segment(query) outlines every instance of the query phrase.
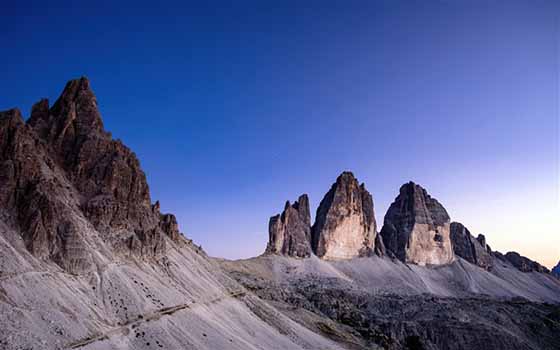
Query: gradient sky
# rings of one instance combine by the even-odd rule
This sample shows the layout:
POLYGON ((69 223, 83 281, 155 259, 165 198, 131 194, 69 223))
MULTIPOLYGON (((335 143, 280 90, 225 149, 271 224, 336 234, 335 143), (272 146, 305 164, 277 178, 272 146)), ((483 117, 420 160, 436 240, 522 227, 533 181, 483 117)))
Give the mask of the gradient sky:
POLYGON ((215 257, 240 258, 261 254, 268 238, 268 217, 282 210, 284 201, 308 192, 313 212, 341 170, 352 170, 373 194, 378 224, 402 183, 412 180, 422 185, 447 208, 453 220, 462 222, 475 234, 484 233, 493 250, 515 250, 550 267, 560 259, 559 150, 559 29, 560 1, 323 1, 254 1, 208 2, 206 6, 177 2, 122 2, 118 7, 110 2, 3 2, 0 6, 0 110, 18 106, 28 116, 32 103, 45 96, 54 102, 67 80, 84 75, 90 77, 107 129, 136 152, 147 175, 153 200, 159 199, 163 210, 176 213, 182 231, 215 257))

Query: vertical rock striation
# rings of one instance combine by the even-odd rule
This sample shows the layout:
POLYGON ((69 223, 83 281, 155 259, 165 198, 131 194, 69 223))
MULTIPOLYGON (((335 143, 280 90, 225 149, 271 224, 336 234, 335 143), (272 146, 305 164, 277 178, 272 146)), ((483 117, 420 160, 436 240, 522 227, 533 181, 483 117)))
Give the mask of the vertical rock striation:
POLYGON ((317 256, 326 259, 348 259, 358 256, 368 256, 374 251, 374 244, 376 236, 376 224, 372 196, 366 189, 364 184, 359 185, 357 180, 351 172, 343 172, 332 186, 321 202, 316 215, 316 221, 312 229, 312 243, 313 249, 317 256))
POLYGON ((454 254, 461 257, 471 263, 479 266, 487 270, 491 269, 493 265, 493 259, 490 248, 486 244, 485 236, 480 235, 475 239, 466 227, 460 223, 454 221, 450 226, 450 235, 453 248, 454 254))
POLYGON ((265 253, 273 254, 277 254, 295 257, 308 257, 312 254, 311 245, 311 232, 309 203, 308 196, 303 193, 293 205, 287 201, 283 212, 270 218, 269 223, 269 241, 265 253))
POLYGON ((397 258, 404 262, 422 265, 428 264, 433 265, 447 264, 453 261, 454 256, 450 238, 450 218, 444 207, 436 200, 430 197, 425 189, 413 182, 409 182, 401 187, 399 194, 386 213, 381 233, 386 249, 390 250, 397 258))

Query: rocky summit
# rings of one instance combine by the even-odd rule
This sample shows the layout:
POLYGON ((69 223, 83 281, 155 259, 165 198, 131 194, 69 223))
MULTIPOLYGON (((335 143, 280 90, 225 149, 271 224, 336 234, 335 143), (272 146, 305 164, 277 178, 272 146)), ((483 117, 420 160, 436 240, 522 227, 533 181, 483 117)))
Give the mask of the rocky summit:
POLYGON ((409 182, 400 188, 399 194, 389 208, 384 218, 384 222, 381 234, 385 247, 403 262, 424 265, 439 265, 453 262, 454 256, 450 236, 450 218, 444 207, 435 199, 430 196, 425 189, 413 182, 409 182))
POLYGON ((381 234, 377 234, 372 195, 350 172, 343 172, 322 199, 312 226, 308 195, 286 203, 282 212, 270 218, 266 253, 251 259, 231 261, 211 257, 181 233, 175 215, 160 212, 160 201, 152 201, 147 181, 135 153, 105 130, 96 99, 87 78, 70 80, 53 106, 45 98, 34 104, 27 122, 17 108, 0 113, 0 350, 54 349, 112 350, 189 349, 335 350, 466 349, 560 349, 560 280, 538 263, 513 251, 503 254, 491 250, 482 234, 475 239, 464 225, 451 221, 446 209, 417 184, 406 183, 385 216, 381 234))
POLYGON ((307 195, 303 194, 293 205, 286 201, 285 207, 283 212, 270 218, 269 223, 269 242, 266 249, 266 253, 273 253, 296 257, 308 257, 312 254, 311 243, 311 232, 309 202, 307 195))
POLYGON ((121 255, 158 256, 166 249, 164 235, 174 240, 181 239, 174 215, 159 213, 159 205, 152 205, 145 176, 134 153, 104 130, 95 96, 86 77, 68 83, 58 100, 50 108, 48 100, 44 99, 34 105, 27 123, 23 119, 18 109, 0 113, 0 153, 2 188, 0 195, 2 210, 7 222, 20 232, 26 247, 36 257, 54 261, 67 272, 78 273, 94 270, 94 257, 86 246, 98 244, 83 233, 89 230, 97 230, 104 239, 110 241, 114 252, 121 255))
POLYGON ((351 172, 343 172, 338 178, 322 200, 317 210, 316 219, 312 229, 312 243, 316 255, 325 259, 348 259, 358 256, 368 256, 374 251, 374 245, 377 232, 372 196, 366 189, 364 184, 360 184, 351 172))

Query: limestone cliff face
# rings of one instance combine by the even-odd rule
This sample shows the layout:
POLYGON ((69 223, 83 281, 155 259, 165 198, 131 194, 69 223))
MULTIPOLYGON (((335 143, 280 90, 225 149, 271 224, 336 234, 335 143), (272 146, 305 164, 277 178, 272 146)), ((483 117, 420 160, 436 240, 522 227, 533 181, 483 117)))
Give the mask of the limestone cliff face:
POLYGON ((27 248, 35 257, 52 260, 67 271, 80 272, 91 270, 93 261, 85 249, 88 244, 99 245, 92 239, 98 235, 84 235, 84 232, 94 231, 99 232, 100 238, 118 253, 140 256, 156 256, 165 249, 165 235, 176 241, 180 237, 176 221, 173 215, 160 213, 158 204, 152 206, 145 176, 134 153, 104 130, 96 99, 86 78, 69 81, 59 98, 51 108, 47 100, 41 100, 33 106, 30 118, 26 123, 17 109, 0 113, 0 195, 1 213, 15 230, 21 234, 27 248))
POLYGON ((293 204, 286 202, 284 210, 281 214, 271 217, 269 223, 269 242, 267 246, 266 253, 283 255, 295 257, 308 257, 312 254, 311 245, 311 232, 309 202, 308 198, 305 193, 293 204))
POLYGON ((459 256, 473 264, 475 264, 487 270, 491 269, 493 265, 493 257, 490 248, 488 247, 484 236, 480 235, 475 239, 467 228, 460 223, 452 222, 450 227, 451 241, 455 255, 459 256))
POLYGON ((399 194, 386 213, 381 234, 386 248, 393 253, 396 257, 404 262, 422 265, 435 265, 448 264, 454 260, 454 256, 450 236, 450 218, 444 207, 436 200, 430 197, 425 189, 413 182, 409 182, 401 187, 399 194))
POLYGON ((317 256, 326 259, 348 259, 358 256, 370 255, 374 250, 374 244, 376 236, 376 226, 372 196, 366 189, 364 184, 360 185, 351 172, 343 172, 338 178, 321 202, 316 215, 316 221, 312 229, 312 245, 317 256))

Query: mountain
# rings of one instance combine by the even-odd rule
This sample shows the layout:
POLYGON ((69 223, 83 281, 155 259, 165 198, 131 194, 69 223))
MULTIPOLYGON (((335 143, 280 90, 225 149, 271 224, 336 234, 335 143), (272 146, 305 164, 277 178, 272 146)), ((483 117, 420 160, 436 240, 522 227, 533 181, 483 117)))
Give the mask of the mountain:
POLYGON ((419 185, 411 182, 404 184, 385 216, 381 234, 370 233, 369 228, 376 226, 373 217, 373 199, 363 184, 358 185, 353 174, 344 171, 338 178, 319 205, 312 231, 315 236, 313 254, 303 259, 279 253, 235 261, 220 260, 221 266, 234 278, 248 289, 293 319, 351 349, 367 349, 377 347, 388 349, 554 349, 560 348, 560 282, 537 263, 514 252, 504 254, 492 251, 483 235, 473 236, 465 226, 452 221, 444 206, 419 185), (317 235, 325 231, 321 249, 317 235))
POLYGON ((422 265, 428 264, 433 265, 447 264, 453 261, 454 256, 450 238, 450 218, 444 207, 436 200, 429 196, 426 190, 413 182, 409 182, 400 188, 399 194, 389 208, 384 219, 384 223, 381 233, 386 248, 392 252, 399 259, 404 262, 422 265))
POLYGON ((336 343, 294 321, 251 293, 231 278, 194 243, 179 233, 178 224, 173 214, 160 213, 159 202, 152 202, 146 178, 134 153, 104 129, 96 98, 86 77, 69 82, 56 102, 51 107, 46 99, 36 102, 26 123, 17 109, 0 112, 0 318, 0 349, 312 349, 340 349, 336 343))
POLYGON ((376 235, 376 224, 372 196, 366 189, 364 184, 359 185, 358 181, 351 172, 343 172, 323 198, 317 210, 315 222, 312 229, 313 245, 316 255, 327 259, 345 259, 360 256, 367 256, 373 252, 376 235))
POLYGON ((341 173, 318 205, 313 225, 308 195, 302 195, 269 220, 269 242, 261 257, 232 261, 208 257, 202 249, 182 234, 174 214, 161 212, 159 202, 153 200, 138 158, 131 150, 105 130, 95 95, 86 77, 70 81, 52 106, 46 98, 34 104, 26 122, 17 108, 0 113, 0 349, 382 349, 559 349, 560 345, 560 280, 538 263, 511 251, 505 254, 490 250, 483 235, 473 236, 463 224, 452 222, 447 210, 421 186, 411 182, 403 185, 385 216, 380 234, 375 220, 373 196, 350 171, 341 173))
POLYGON ((312 254, 311 243, 311 233, 309 203, 308 197, 304 194, 292 205, 287 201, 283 212, 270 218, 269 225, 269 242, 267 246, 266 253, 274 253, 297 257, 308 257, 312 254))

